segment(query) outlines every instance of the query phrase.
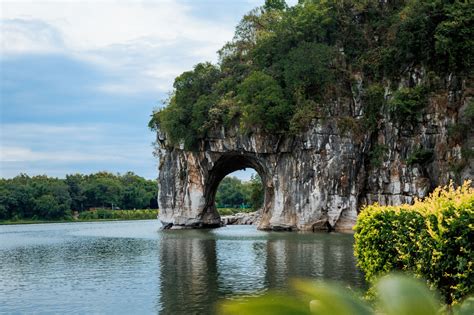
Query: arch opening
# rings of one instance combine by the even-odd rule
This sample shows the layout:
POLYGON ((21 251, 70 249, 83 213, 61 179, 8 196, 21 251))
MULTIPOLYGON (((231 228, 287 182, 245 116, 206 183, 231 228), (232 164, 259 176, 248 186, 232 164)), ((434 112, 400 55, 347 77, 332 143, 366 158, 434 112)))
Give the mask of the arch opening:
POLYGON ((221 157, 215 164, 213 168, 209 172, 208 180, 205 186, 205 207, 203 212, 203 216, 216 216, 220 217, 216 203, 216 195, 219 186, 225 177, 239 170, 250 169, 254 170, 260 179, 263 190, 263 201, 259 211, 261 216, 267 214, 273 202, 273 187, 270 175, 265 165, 256 157, 252 155, 240 154, 230 154, 221 157))
POLYGON ((263 204, 263 185, 260 176, 256 173, 254 169, 249 168, 244 171, 236 171, 229 174, 220 182, 216 191, 215 200, 215 204, 218 212, 221 216, 226 215, 231 215, 242 212, 245 213, 255 212, 261 208, 263 204))

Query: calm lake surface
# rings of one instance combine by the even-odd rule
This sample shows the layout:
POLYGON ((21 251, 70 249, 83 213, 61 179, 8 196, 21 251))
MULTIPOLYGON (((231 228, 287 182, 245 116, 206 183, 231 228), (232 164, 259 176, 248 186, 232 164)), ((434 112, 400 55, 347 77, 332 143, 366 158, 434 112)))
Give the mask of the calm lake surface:
POLYGON ((260 294, 270 289, 285 290, 289 279, 296 277, 337 280, 357 288, 365 288, 362 274, 356 267, 352 252, 353 236, 348 234, 263 232, 252 226, 232 226, 211 230, 159 231, 160 224, 155 220, 145 221, 100 222, 0 226, 0 313, 104 313, 125 314, 148 313, 173 314, 208 314, 213 312, 215 301, 232 297, 260 294))

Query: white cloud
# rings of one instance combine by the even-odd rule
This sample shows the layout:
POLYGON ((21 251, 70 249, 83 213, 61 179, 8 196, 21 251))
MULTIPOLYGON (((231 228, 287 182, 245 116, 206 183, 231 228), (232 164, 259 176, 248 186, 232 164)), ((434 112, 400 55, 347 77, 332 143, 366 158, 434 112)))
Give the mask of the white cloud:
POLYGON ((0 34, 1 36, 0 45, 1 52, 5 54, 30 53, 52 53, 59 52, 64 48, 61 35, 55 28, 40 20, 4 19, 6 20, 0 20, 0 34))
POLYGON ((36 1, 12 1, 3 3, 2 7, 3 13, 3 18, 12 18, 28 20, 33 19, 40 19, 53 26, 62 32, 67 46, 75 50, 82 50, 95 49, 149 35, 156 34, 163 38, 175 38, 180 31, 180 26, 185 27, 188 20, 186 16, 186 7, 179 4, 174 1, 159 1, 154 4, 149 4, 138 1, 56 1, 52 2, 36 1), (173 26, 179 28, 173 31, 173 26))
POLYGON ((2 124, 1 129, 2 158, 8 158, 10 160, 14 158, 24 158, 30 160, 39 160, 43 159, 60 160, 101 160, 110 158, 112 155, 116 159, 126 159, 135 156, 135 152, 151 156, 150 148, 144 147, 142 142, 135 144, 136 138, 140 135, 125 126, 112 124, 74 125, 69 126, 49 124, 39 124, 18 123, 14 124, 2 124), (51 152, 53 155, 46 155, 42 152, 51 152), (29 153, 33 154, 28 158, 25 156, 29 153), (69 154, 73 154, 77 157, 69 157, 69 154), (68 152, 64 155, 60 152, 68 152), (115 139, 110 136, 116 135, 115 139), (57 153, 57 157, 53 156, 57 153))
POLYGON ((1 139, 4 144, 7 142, 13 143, 17 143, 26 141, 30 142, 47 141, 50 139, 54 139, 58 136, 67 141, 68 140, 74 139, 74 141, 89 141, 97 138, 97 137, 101 132, 104 126, 98 125, 57 125, 30 123, 5 123, 1 125, 1 139))
POLYGON ((112 93, 135 93, 145 90, 163 92, 171 90, 174 77, 198 62, 217 60, 216 51, 228 40, 232 38, 234 25, 193 16, 190 3, 186 4, 169 0, 162 0, 154 2, 134 1, 99 1, 87 2, 65 1, 46 2, 40 1, 11 1, 2 3, 1 44, 1 54, 49 52, 59 52, 98 64, 115 73, 116 77, 121 79, 114 82, 106 82, 98 89, 112 93))
POLYGON ((88 173, 103 170, 113 170, 124 172, 131 170, 140 171, 141 175, 150 178, 154 177, 156 173, 150 171, 156 163, 153 158, 151 145, 152 137, 150 132, 148 140, 139 133, 134 133, 128 128, 118 124, 63 125, 45 124, 29 124, 25 123, 15 124, 1 124, 0 149, 0 177, 12 177, 22 172, 30 174, 48 174, 58 176, 63 176, 67 173, 83 172, 88 173))
MULTIPOLYGON (((85 61, 83 71, 95 71, 87 82, 88 75, 82 72, 74 91, 79 90, 90 91, 91 86, 99 92, 92 91, 91 97, 94 101, 87 101, 86 96, 66 90, 64 99, 48 101, 48 95, 62 95, 58 93, 45 93, 36 106, 31 106, 32 111, 41 111, 40 116, 47 120, 42 124, 25 124, 18 121, 32 119, 16 115, 4 115, 0 129, 1 154, 0 159, 0 176, 13 176, 21 172, 59 175, 68 172, 87 172, 105 169, 120 171, 135 170, 147 177, 155 177, 155 171, 149 171, 155 163, 150 145, 154 137, 146 128, 146 124, 135 126, 123 122, 119 125, 107 124, 68 125, 50 124, 67 116, 69 121, 75 121, 74 116, 84 116, 84 106, 100 107, 101 111, 94 111, 93 121, 110 121, 133 112, 133 121, 138 121, 135 115, 143 115, 132 108, 143 95, 155 95, 158 99, 171 89, 175 77, 200 62, 217 60, 216 52, 224 43, 232 38, 235 25, 243 13, 255 6, 261 4, 264 0, 241 0, 237 2, 213 1, 176 0, 140 1, 108 0, 80 1, 8 0, 0 2, 0 57, 33 54, 52 54, 67 58, 85 61), (140 98, 135 95, 131 95, 129 104, 125 101, 117 105, 116 100, 126 100, 127 94, 141 93, 140 98), (109 94, 120 95, 107 101, 109 94), (82 99, 86 105, 77 105, 82 99), (68 91, 74 98, 67 98, 68 91)), ((19 84, 15 100, 28 100, 36 94, 19 84)), ((63 69, 65 77, 74 76, 77 68, 63 69)), ((59 88, 43 80, 45 92, 59 88)), ((3 84, 0 93, 10 93, 3 84)), ((60 73, 62 69, 54 69, 54 73, 60 73)), ((12 76, 4 81, 18 79, 12 76)))
POLYGON ((9 147, 7 146, 2 148, 0 155, 0 162, 4 163, 7 162, 18 162, 41 161, 46 161, 54 163, 61 162, 79 162, 102 161, 113 161, 123 159, 119 156, 103 154, 104 153, 97 154, 83 153, 75 151, 39 151, 24 147, 9 147))

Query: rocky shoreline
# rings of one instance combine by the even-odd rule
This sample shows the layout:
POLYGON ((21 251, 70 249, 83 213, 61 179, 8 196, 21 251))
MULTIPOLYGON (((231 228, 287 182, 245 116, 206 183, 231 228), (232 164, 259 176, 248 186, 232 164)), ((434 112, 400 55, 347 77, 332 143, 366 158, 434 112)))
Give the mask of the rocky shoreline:
POLYGON ((231 215, 223 216, 221 217, 221 221, 223 226, 228 225, 257 225, 260 218, 260 214, 259 211, 255 211, 257 212, 245 213, 238 213, 231 215))

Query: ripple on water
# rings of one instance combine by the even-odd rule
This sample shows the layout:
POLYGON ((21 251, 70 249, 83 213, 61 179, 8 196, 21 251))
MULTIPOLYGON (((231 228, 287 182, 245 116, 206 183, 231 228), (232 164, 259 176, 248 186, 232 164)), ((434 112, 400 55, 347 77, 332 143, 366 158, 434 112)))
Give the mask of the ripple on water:
POLYGON ((357 270, 352 252, 352 235, 280 233, 259 231, 251 226, 230 226, 213 230, 194 230, 160 231, 157 220, 143 221, 80 223, 25 225, 0 227, 0 313, 112 313, 116 314, 145 313, 180 314, 209 313, 217 300, 262 293, 271 289, 285 290, 289 279, 293 277, 304 277, 339 280, 356 287, 363 287, 362 274, 357 270))

